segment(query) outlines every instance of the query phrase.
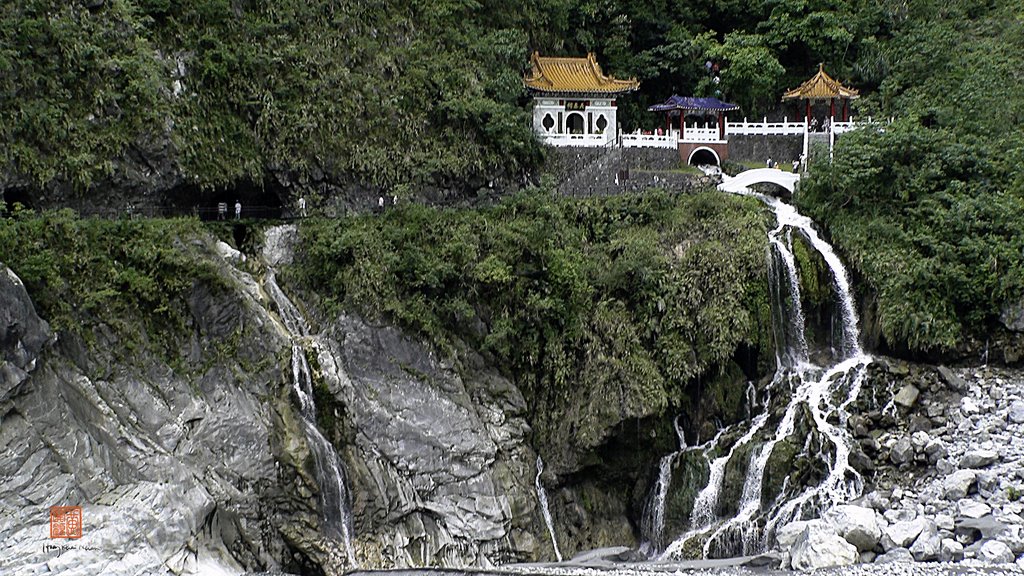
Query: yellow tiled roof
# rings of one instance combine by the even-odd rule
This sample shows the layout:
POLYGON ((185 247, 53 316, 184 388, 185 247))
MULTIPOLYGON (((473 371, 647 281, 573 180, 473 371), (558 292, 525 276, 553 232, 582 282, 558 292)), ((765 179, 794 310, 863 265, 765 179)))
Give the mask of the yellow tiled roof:
POLYGON ((530 89, 541 92, 590 93, 615 94, 637 90, 640 84, 636 79, 622 80, 603 75, 594 54, 590 53, 584 58, 560 57, 542 57, 535 51, 531 57, 532 69, 530 74, 524 78, 524 84, 530 89))
POLYGON ((823 64, 819 64, 819 70, 815 76, 801 84, 798 88, 787 91, 783 96, 783 100, 800 99, 819 99, 842 98, 854 99, 859 98, 859 92, 854 89, 845 87, 839 82, 830 77, 823 69, 823 64))

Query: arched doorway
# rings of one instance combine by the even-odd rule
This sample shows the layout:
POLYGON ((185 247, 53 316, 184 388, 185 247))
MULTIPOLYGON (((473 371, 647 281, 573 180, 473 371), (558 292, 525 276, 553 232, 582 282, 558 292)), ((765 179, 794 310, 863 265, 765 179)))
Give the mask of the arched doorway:
POLYGON ((568 115, 566 119, 566 131, 570 134, 585 134, 585 128, 584 130, 585 122, 582 113, 575 112, 568 115))
POLYGON ((706 147, 700 147, 692 151, 688 159, 687 163, 692 166, 709 165, 722 166, 718 155, 713 149, 706 147))

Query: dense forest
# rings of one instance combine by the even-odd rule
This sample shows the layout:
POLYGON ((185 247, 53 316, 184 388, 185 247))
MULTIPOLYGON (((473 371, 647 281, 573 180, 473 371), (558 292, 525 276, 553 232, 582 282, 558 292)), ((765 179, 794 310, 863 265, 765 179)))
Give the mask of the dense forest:
POLYGON ((609 74, 639 77, 641 91, 620 101, 626 129, 658 123, 644 108, 674 93, 709 94, 716 89, 750 115, 790 112, 779 97, 825 63, 831 74, 865 94, 853 104, 855 115, 898 118, 890 128, 843 137, 834 163, 815 166, 796 202, 825 226, 877 304, 883 337, 911 351, 950 350, 996 325, 1000 313, 1024 294, 1024 245, 1019 230, 1024 217, 1024 93, 1024 12, 1014 0, 719 0, 673 1, 543 0, 539 2, 450 0, 432 2, 331 0, 79 0, 20 0, 0 5, 0 188, 32 192, 57 185, 70 186, 80 195, 102 197, 127 163, 169 157, 181 181, 202 190, 225 189, 242 182, 262 183, 270 172, 358 183, 401 196, 422 186, 459 186, 503 175, 527 182, 545 157, 530 131, 528 100, 520 82, 531 52, 572 55, 595 51, 609 74), (703 67, 710 60, 721 65, 720 84, 714 86, 703 67))

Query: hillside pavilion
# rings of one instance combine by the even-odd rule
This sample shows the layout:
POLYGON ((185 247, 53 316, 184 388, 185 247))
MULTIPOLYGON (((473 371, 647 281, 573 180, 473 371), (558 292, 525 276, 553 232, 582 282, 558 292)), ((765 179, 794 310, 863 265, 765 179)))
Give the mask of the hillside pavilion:
POLYGON ((594 54, 590 53, 585 57, 544 57, 535 52, 531 56, 532 69, 524 79, 524 84, 534 97, 533 128, 545 143, 555 146, 603 146, 617 141, 616 96, 637 90, 640 84, 635 78, 621 80, 603 74, 594 54))
POLYGON ((819 70, 817 74, 794 89, 787 91, 783 96, 783 101, 800 99, 806 102, 805 111, 805 119, 809 124, 811 120, 811 111, 812 101, 823 101, 828 100, 830 104, 830 118, 835 119, 836 113, 835 106, 837 98, 842 101, 843 109, 842 122, 847 122, 849 115, 849 104, 850 100, 859 98, 859 91, 843 86, 840 82, 830 77, 823 69, 823 64, 819 64, 819 70))

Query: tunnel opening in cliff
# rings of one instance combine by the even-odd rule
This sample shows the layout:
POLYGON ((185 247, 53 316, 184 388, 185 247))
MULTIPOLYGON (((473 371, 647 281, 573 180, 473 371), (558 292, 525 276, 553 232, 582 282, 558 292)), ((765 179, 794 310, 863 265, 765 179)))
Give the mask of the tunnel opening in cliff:
POLYGON ((179 186, 170 191, 167 196, 172 211, 191 214, 205 221, 226 220, 235 220, 236 202, 240 207, 239 219, 279 219, 291 217, 293 212, 286 206, 285 200, 291 195, 289 190, 272 180, 241 180, 231 185, 210 188, 191 184, 179 186))
POLYGON ((30 191, 26 188, 20 188, 16 187, 3 190, 3 197, 4 207, 7 212, 13 211, 16 204, 20 204, 23 208, 31 209, 35 208, 33 200, 30 191))

